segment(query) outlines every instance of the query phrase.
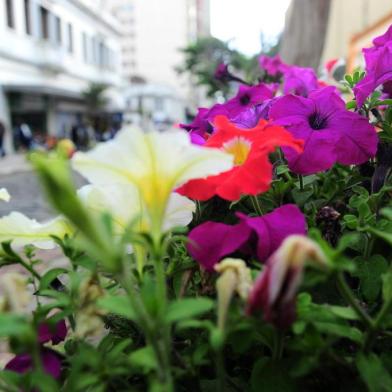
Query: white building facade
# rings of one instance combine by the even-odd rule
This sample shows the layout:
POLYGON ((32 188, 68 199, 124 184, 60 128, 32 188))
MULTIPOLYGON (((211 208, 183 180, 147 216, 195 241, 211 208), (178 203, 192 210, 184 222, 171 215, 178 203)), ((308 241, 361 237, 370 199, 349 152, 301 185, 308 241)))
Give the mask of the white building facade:
POLYGON ((34 132, 61 137, 67 136, 71 127, 81 121, 86 111, 82 93, 93 83, 102 83, 108 86, 109 105, 112 112, 122 111, 121 96, 117 93, 122 84, 121 67, 121 32, 118 26, 118 22, 103 6, 102 0, 1 0, 0 5, 0 121, 4 123, 8 132, 8 148, 10 148, 11 131, 15 124, 22 121, 28 124, 34 132))
POLYGON ((195 95, 197 90, 188 77, 181 76, 176 72, 176 68, 184 63, 184 54, 180 51, 201 36, 205 36, 210 34, 209 0, 107 0, 106 2, 115 17, 119 20, 123 33, 122 43, 123 75, 128 84, 125 93, 127 112, 131 117, 137 112, 145 118, 159 122, 165 121, 169 123, 183 120, 186 107, 196 106, 195 95))

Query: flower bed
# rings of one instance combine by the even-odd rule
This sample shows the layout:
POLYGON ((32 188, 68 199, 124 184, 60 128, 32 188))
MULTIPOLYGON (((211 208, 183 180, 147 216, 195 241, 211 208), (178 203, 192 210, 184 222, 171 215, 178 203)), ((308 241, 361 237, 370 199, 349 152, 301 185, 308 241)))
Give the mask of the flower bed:
MULTIPOLYGON (((0 219, 1 266, 18 264, 28 272, 29 280, 15 272, 1 275, 0 334, 15 355, 0 374, 0 391, 183 391, 258 391, 391 390, 392 300, 392 216, 390 172, 392 165, 392 100, 388 89, 392 79, 392 28, 374 41, 374 47, 365 50, 366 71, 347 75, 341 84, 332 86, 319 81, 313 70, 285 64, 278 58, 261 57, 262 80, 254 84, 240 84, 236 95, 225 103, 201 109, 192 123, 180 125, 185 129, 164 133, 144 133, 136 129, 122 129, 114 140, 100 144, 89 152, 76 152, 69 161, 64 152, 31 155, 31 162, 40 177, 49 201, 60 215, 50 222, 40 223, 15 211, 0 219), (59 247, 70 262, 65 266, 41 272, 35 250, 59 247), (71 166, 90 183, 76 191, 70 178, 71 166)), ((214 76, 223 82, 243 82, 221 63, 214 76)), ((10 195, 2 188, 0 197, 5 203, 10 195)))

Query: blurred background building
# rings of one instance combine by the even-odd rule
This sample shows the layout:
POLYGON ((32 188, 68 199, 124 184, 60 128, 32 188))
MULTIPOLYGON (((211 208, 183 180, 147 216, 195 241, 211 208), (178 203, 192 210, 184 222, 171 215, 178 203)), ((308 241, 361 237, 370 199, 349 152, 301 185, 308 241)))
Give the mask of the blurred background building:
POLYGON ((123 76, 125 81, 124 97, 126 102, 125 119, 135 122, 140 121, 151 121, 159 126, 183 119, 186 106, 196 106, 199 100, 200 91, 193 84, 189 77, 181 77, 174 69, 183 62, 183 55, 180 50, 201 36, 208 36, 210 32, 209 0, 172 0, 168 1, 156 0, 107 0, 106 4, 110 9, 113 15, 119 20, 123 34, 122 39, 123 76))
POLYGON ((371 46, 373 38, 384 33, 392 23, 392 0, 332 0, 331 5, 330 14, 328 26, 322 58, 322 63, 334 58, 343 58, 347 59, 349 70, 352 70, 355 66, 363 64, 362 48, 371 46))
POLYGON ((91 83, 103 83, 108 86, 108 108, 115 113, 122 110, 122 99, 117 89, 121 86, 121 32, 115 18, 100 7, 99 1, 88 0, 1 0, 0 6, 0 119, 5 123, 8 130, 8 150, 11 143, 11 130, 21 123, 27 123, 35 135, 51 134, 60 137, 68 136, 72 126, 83 121, 83 116, 86 112, 86 106, 82 94, 91 83))

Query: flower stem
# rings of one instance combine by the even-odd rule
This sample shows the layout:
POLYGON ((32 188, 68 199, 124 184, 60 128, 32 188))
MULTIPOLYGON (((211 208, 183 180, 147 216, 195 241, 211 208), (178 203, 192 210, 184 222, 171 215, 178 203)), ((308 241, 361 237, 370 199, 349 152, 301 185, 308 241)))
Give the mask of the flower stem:
POLYGON ((273 360, 276 361, 281 359, 283 353, 284 343, 284 334, 282 331, 278 330, 276 330, 275 333, 274 344, 272 356, 273 360))
POLYGON ((258 199, 257 196, 250 196, 252 203, 254 209, 257 214, 257 215, 261 216, 263 215, 263 211, 260 204, 258 199))
POLYGON ((303 191, 304 190, 304 186, 303 177, 302 175, 299 175, 299 181, 300 187, 300 191, 303 191))
POLYGON ((156 292, 157 298, 157 302, 159 305, 159 312, 156 320, 155 331, 158 342, 159 353, 156 353, 160 360, 160 383, 165 386, 165 391, 169 391, 173 390, 170 355, 171 351, 171 325, 166 321, 166 317, 168 305, 168 301, 166 277, 163 260, 162 261, 163 251, 162 246, 154 246, 153 255, 153 262, 155 270, 157 288, 156 292))
POLYGON ((359 317, 369 328, 373 328, 374 322, 373 320, 359 304, 352 291, 349 287, 344 277, 343 272, 338 272, 337 277, 337 285, 340 292, 342 296, 345 300, 355 311, 359 317))
POLYGON ((368 331, 365 338, 364 349, 365 352, 369 352, 371 349, 373 345, 379 331, 382 323, 391 310, 392 306, 392 297, 386 302, 385 302, 377 316, 372 326, 368 331))

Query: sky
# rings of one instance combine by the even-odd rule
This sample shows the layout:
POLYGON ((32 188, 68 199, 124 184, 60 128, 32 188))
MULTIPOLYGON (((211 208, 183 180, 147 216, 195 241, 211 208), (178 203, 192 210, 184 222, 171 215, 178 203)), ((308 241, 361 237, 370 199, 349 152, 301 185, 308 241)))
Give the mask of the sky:
POLYGON ((274 40, 279 34, 283 30, 285 14, 291 0, 211 0, 211 31, 213 36, 226 41, 231 40, 231 46, 246 54, 251 55, 259 53, 261 49, 260 44, 260 33, 268 40, 274 40))

